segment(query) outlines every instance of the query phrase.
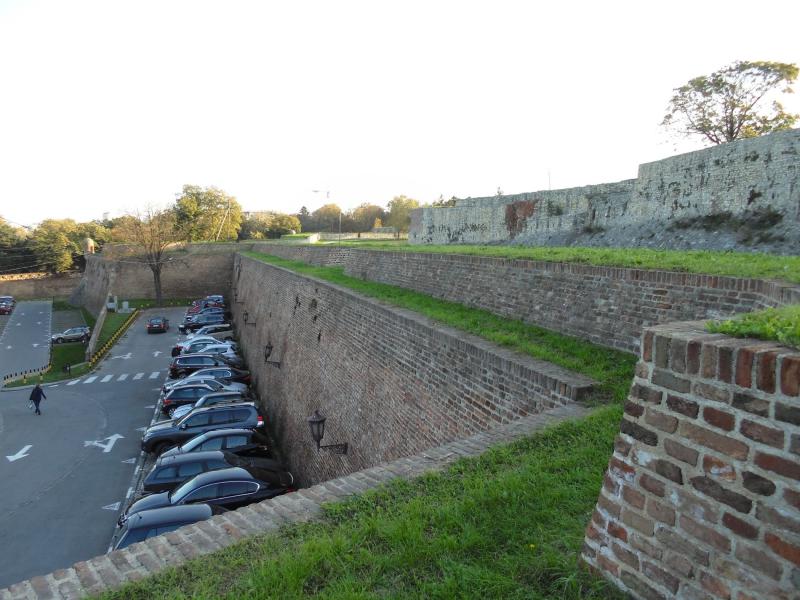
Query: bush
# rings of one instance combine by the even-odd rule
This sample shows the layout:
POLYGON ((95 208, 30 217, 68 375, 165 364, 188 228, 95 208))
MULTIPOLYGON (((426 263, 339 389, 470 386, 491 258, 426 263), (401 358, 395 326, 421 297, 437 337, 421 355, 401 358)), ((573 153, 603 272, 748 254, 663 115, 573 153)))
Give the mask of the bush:
POLYGON ((710 322, 706 325, 708 330, 715 333, 721 333, 735 337, 749 337, 768 340, 774 340, 795 348, 800 348, 800 305, 792 305, 775 309, 768 309, 738 316, 730 320, 719 322, 710 322))

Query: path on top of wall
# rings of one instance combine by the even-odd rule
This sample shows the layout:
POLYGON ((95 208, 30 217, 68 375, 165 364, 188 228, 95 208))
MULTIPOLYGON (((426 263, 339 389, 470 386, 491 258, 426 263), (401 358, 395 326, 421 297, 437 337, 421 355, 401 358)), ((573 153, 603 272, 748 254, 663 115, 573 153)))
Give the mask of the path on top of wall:
POLYGON ((73 567, 30 579, 0 590, 0 600, 21 600, 33 597, 61 598, 71 600, 103 592, 180 565, 195 557, 209 554, 233 544, 247 536, 275 532, 282 527, 311 520, 319 516, 324 503, 333 502, 379 487, 395 479, 410 479, 428 472, 440 471, 462 457, 478 456, 494 445, 509 443, 560 422, 585 417, 590 411, 576 402, 503 425, 465 439, 454 441, 412 456, 401 458, 288 494, 247 506, 142 542, 118 551, 77 563, 73 567))

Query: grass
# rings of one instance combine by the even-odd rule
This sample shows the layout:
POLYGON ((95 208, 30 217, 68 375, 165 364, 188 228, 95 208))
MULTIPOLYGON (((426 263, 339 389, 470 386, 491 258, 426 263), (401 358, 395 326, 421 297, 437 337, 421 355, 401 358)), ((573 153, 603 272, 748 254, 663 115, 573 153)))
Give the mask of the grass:
POLYGON ((730 320, 710 322, 706 325, 709 331, 737 337, 753 338, 777 341, 789 346, 800 349, 800 305, 791 305, 783 307, 767 309, 737 316, 730 320))
POLYGON ((303 239, 311 237, 315 233, 307 233, 285 234, 280 236, 280 239, 303 239))
POLYGON ((590 377, 598 382, 594 394, 595 398, 602 401, 622 401, 626 396, 634 369, 636 358, 631 354, 610 349, 515 320, 499 316, 490 312, 439 299, 400 287, 363 280, 345 275, 341 267, 316 267, 300 262, 254 252, 242 253, 263 262, 287 268, 295 272, 320 278, 394 305, 413 310, 447 325, 477 335, 494 343, 555 364, 590 377))
POLYGON ((37 382, 46 383, 58 381, 69 378, 81 376, 89 371, 89 365, 85 361, 85 356, 86 346, 82 343, 76 342, 74 343, 57 344, 52 346, 50 359, 51 363, 50 370, 41 376, 33 376, 24 380, 19 380, 8 383, 5 387, 11 388, 26 385, 37 382), (64 373, 64 368, 67 364, 76 366, 71 369, 71 374, 64 373))
POLYGON ((103 595, 104 600, 135 600, 149 598, 243 599, 319 597, 330 598, 508 598, 621 599, 625 596, 578 566, 585 527, 594 506, 621 415, 620 406, 603 407, 581 421, 567 422, 513 443, 493 448, 479 457, 460 460, 445 471, 407 481, 401 480, 347 501, 328 505, 321 521, 287 527, 276 533, 252 537, 228 548, 103 595))
MULTIPOLYGON (((187 298, 167 299, 162 299, 162 308, 167 307, 187 307, 191 303, 192 299, 187 298)), ((128 300, 130 308, 136 308, 143 309, 156 307, 156 303, 154 299, 133 299, 128 300)))
POLYGON ((102 348, 112 337, 122 326, 131 315, 128 313, 108 312, 102 326, 96 346, 96 348, 102 348))
POLYGON ((657 250, 638 248, 527 247, 515 246, 429 245, 414 245, 403 243, 365 240, 353 243, 349 240, 340 244, 372 250, 473 255, 499 258, 576 263, 592 265, 662 270, 762 279, 776 279, 800 284, 800 256, 786 256, 738 252, 657 250))

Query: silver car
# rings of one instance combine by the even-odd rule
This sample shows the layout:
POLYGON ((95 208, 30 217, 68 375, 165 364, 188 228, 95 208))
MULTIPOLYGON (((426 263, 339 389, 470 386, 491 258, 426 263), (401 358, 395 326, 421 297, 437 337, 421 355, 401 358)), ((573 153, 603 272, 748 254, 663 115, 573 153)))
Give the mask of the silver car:
POLYGON ((174 420, 179 418, 198 408, 219 404, 228 403, 255 405, 254 401, 234 392, 219 392, 205 395, 197 400, 194 404, 187 404, 176 408, 171 418, 174 420))
POLYGON ((80 341, 88 341, 91 335, 91 329, 87 326, 83 326, 79 327, 73 327, 61 333, 53 334, 51 337, 53 343, 58 343, 80 341))

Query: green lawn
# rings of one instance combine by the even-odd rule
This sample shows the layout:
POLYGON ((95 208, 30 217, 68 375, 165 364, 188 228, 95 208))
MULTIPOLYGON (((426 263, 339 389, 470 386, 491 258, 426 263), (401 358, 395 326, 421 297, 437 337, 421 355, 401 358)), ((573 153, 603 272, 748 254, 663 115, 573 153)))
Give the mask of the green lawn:
POLYGON ((96 346, 97 349, 102 348, 125 322, 130 317, 130 313, 126 313, 108 312, 102 326, 96 346))
POLYGON ((621 415, 619 405, 602 408, 583 420, 564 423, 509 445, 495 447, 478 458, 463 459, 442 473, 397 482, 342 503, 329 504, 322 521, 288 527, 277 533, 253 537, 217 553, 200 558, 102 596, 105 600, 159 598, 227 599, 297 598, 312 596, 327 598, 420 598, 621 599, 625 596, 578 566, 585 527, 593 510, 621 415))
POLYGON ((344 275, 342 267, 318 267, 257 252, 244 252, 243 254, 264 262, 287 268, 299 273, 320 278, 392 304, 415 311, 450 326, 482 337, 497 344, 561 366, 592 378, 598 382, 595 397, 600 400, 623 400, 628 391, 636 360, 635 355, 607 348, 519 321, 499 316, 490 312, 439 299, 417 292, 395 286, 362 280, 344 275))
POLYGON ((715 251, 686 251, 631 248, 534 247, 510 246, 440 245, 414 245, 403 243, 367 240, 354 243, 345 240, 342 245, 372 250, 473 255, 501 258, 520 259, 554 262, 563 262, 662 270, 765 279, 777 279, 800 284, 800 256, 784 256, 754 253, 715 251))

